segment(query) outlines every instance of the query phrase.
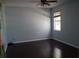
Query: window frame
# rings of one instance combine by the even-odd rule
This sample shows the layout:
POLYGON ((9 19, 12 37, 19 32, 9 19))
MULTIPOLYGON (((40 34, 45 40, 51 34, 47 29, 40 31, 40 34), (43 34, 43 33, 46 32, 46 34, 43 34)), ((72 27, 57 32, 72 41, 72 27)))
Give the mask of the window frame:
POLYGON ((54 31, 61 31, 61 15, 61 11, 55 11, 53 14, 53 19, 54 25, 53 23, 54 27, 53 25, 54 28, 54 31), (59 18, 56 22, 55 20, 57 19, 54 18, 57 18, 60 17, 60 20, 59 18), (59 24, 60 25, 57 24, 58 22, 59 24), (60 14, 57 14, 58 13, 60 14), (57 28, 58 27, 60 28, 57 28))

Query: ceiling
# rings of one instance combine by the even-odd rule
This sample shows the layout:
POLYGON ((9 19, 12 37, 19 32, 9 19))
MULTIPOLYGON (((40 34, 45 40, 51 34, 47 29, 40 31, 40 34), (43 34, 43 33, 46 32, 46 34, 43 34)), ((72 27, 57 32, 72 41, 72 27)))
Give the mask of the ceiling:
MULTIPOLYGON (((9 6, 22 7, 38 7, 42 8, 39 4, 40 4, 40 0, 4 0, 5 6, 9 6), (36 2, 35 3, 35 1, 36 1, 36 2)), ((49 6, 45 6, 44 8, 53 8, 55 6, 59 5, 68 1, 70 0, 58 0, 57 3, 51 3, 51 5, 49 6)))

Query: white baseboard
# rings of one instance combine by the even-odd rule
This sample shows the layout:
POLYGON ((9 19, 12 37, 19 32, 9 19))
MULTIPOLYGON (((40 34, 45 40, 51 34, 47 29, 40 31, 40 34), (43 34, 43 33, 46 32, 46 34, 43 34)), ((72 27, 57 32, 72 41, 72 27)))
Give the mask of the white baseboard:
POLYGON ((50 38, 42 38, 40 39, 34 39, 30 40, 18 41, 12 43, 19 43, 30 42, 34 41, 45 40, 50 38))
POLYGON ((52 39, 60 42, 66 44, 75 48, 79 49, 79 46, 77 46, 73 44, 60 40, 56 38, 50 38, 52 39))
POLYGON ((56 38, 42 38, 38 39, 34 39, 30 40, 20 41, 12 42, 15 43, 19 43, 30 42, 42 40, 52 39, 60 42, 68 45, 76 48, 79 49, 79 47, 70 43, 60 40, 56 38))

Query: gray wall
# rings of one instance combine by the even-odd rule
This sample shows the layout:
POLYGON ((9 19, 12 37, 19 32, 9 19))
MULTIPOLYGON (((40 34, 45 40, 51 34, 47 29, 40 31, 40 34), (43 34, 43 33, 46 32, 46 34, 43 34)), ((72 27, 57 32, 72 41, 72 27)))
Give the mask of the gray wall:
POLYGON ((12 42, 20 41, 24 41, 33 40, 40 39, 49 38, 50 36, 50 24, 49 13, 49 9, 43 9, 35 8, 21 7, 8 7, 4 8, 6 9, 6 17, 7 21, 6 19, 7 27, 8 41, 9 42, 14 41, 12 42))
POLYGON ((71 44, 79 47, 79 0, 75 1, 74 1, 67 3, 64 4, 56 7, 54 9, 53 7, 53 12, 58 9, 61 11, 62 15, 61 14, 62 18, 61 19, 63 20, 61 21, 62 23, 61 22, 62 28, 62 30, 60 32, 56 31, 53 30, 53 34, 52 37, 65 42, 68 43, 70 43, 71 44))

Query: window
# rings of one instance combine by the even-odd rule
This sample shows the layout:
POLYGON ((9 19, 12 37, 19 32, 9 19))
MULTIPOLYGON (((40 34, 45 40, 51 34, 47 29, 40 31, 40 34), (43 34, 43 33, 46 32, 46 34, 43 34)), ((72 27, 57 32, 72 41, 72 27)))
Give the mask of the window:
POLYGON ((55 12, 54 13, 54 30, 59 31, 61 31, 61 12, 59 11, 55 12))

